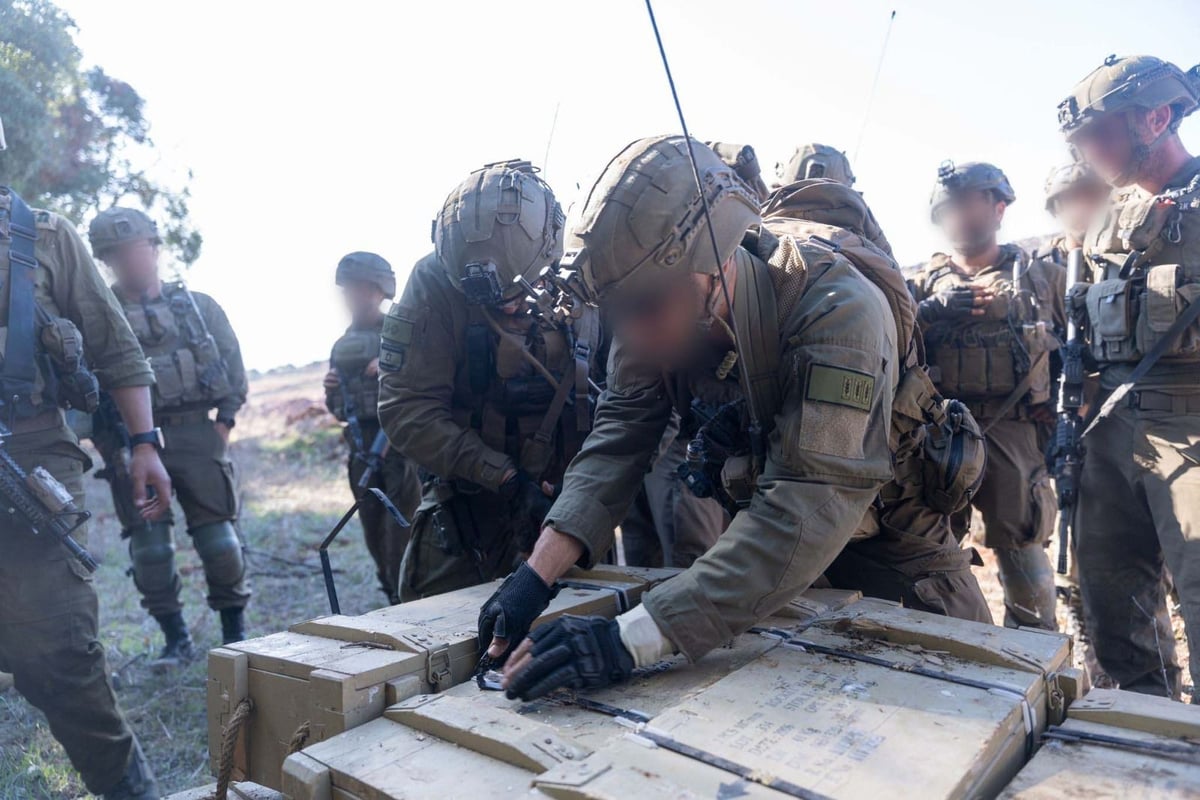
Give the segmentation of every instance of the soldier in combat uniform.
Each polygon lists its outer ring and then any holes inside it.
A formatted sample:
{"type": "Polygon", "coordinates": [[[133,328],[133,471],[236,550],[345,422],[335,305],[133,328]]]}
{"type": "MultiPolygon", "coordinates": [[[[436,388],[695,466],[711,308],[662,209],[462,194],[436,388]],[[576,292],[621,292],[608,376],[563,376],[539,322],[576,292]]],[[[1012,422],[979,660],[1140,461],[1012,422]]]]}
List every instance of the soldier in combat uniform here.
{"type": "MultiPolygon", "coordinates": [[[[1005,624],[1056,630],[1054,574],[1045,551],[1054,529],[1056,499],[1044,462],[1041,428],[1053,422],[1051,353],[1058,348],[1057,334],[1065,330],[1065,270],[1054,264],[1031,258],[1015,245],[1000,245],[996,237],[1006,208],[1016,197],[1004,173],[989,163],[967,163],[956,166],[948,162],[941,167],[931,201],[931,220],[942,228],[953,252],[935,254],[912,282],[938,391],[966,403],[986,433],[988,445],[987,472],[972,505],[982,513],[986,545],[994,550],[1005,595],[1005,624]]],[[[965,537],[969,524],[969,508],[955,519],[958,534],[965,537]]]]}
{"type": "MultiPolygon", "coordinates": [[[[1045,208],[1063,229],[1037,252],[1037,257],[1066,267],[1069,253],[1073,250],[1082,247],[1087,228],[1106,205],[1109,194],[1109,188],[1087,163],[1077,161],[1054,168],[1045,181],[1045,208]]],[[[1081,280],[1086,280],[1088,276],[1081,276],[1081,280]]]]}
{"type": "Polygon", "coordinates": [[[798,181],[821,178],[836,181],[852,188],[856,180],[849,161],[845,153],[831,146],[818,143],[808,143],[798,147],[793,155],[786,164],[777,164],[776,173],[781,185],[788,185],[798,181]]]}
{"type": "MultiPolygon", "coordinates": [[[[251,595],[245,580],[243,545],[236,525],[239,509],[238,487],[227,449],[229,436],[249,390],[237,339],[222,308],[209,296],[191,291],[181,282],[163,282],[159,273],[159,236],[156,224],[139,210],[115,207],[96,215],[88,229],[93,253],[112,270],[116,281],[113,290],[155,373],[154,414],[164,439],[163,459],[183,509],[191,541],[201,559],[208,585],[208,604],[220,617],[224,644],[244,639],[243,610],[251,595]]],[[[130,547],[133,578],[142,596],[142,604],[163,629],[165,643],[158,666],[168,666],[194,657],[194,647],[182,613],[181,584],[175,561],[172,517],[148,524],[128,514],[128,501],[114,493],[114,502],[130,547]]],[[[97,445],[110,463],[113,442],[99,441],[97,445]]]]}
{"type": "Polygon", "coordinates": [[[371,487],[383,491],[407,520],[412,520],[420,499],[420,486],[415,467],[382,437],[378,414],[380,340],[385,316],[382,304],[396,295],[396,278],[390,264],[378,254],[358,251],[347,254],[338,263],[335,276],[352,323],[332,348],[329,373],[324,378],[326,406],[335,417],[346,424],[343,435],[349,445],[348,476],[352,493],[361,501],[359,512],[367,547],[376,565],[380,586],[391,605],[399,602],[400,567],[408,539],[408,529],[400,525],[386,509],[365,491],[371,487]]]}
{"type": "MultiPolygon", "coordinates": [[[[153,428],[149,387],[154,379],[136,340],[72,224],[48,211],[32,211],[9,187],[0,187],[0,270],[5,288],[0,295],[0,322],[6,335],[5,363],[14,364],[22,348],[40,366],[24,388],[20,377],[0,368],[1,412],[13,432],[3,446],[25,471],[42,466],[70,491],[78,507],[83,507],[83,474],[91,465],[59,409],[64,398],[48,396],[47,387],[56,380],[61,385],[80,365],[80,352],[68,352],[79,345],[101,388],[110,393],[132,435],[130,467],[138,513],[149,521],[164,513],[172,486],[157,452],[158,434],[153,428]]],[[[108,683],[104,647],[98,640],[98,599],[89,573],[51,535],[32,535],[24,524],[4,522],[0,527],[0,670],[12,673],[18,692],[45,714],[51,730],[90,790],[108,800],[156,800],[160,797],[155,779],[108,683]]],[[[86,528],[79,528],[71,535],[86,546],[86,528]]],[[[0,126],[0,151],[4,150],[4,133],[0,126]]]]}
{"type": "Polygon", "coordinates": [[[563,254],[563,214],[551,190],[526,161],[492,164],[475,172],[449,195],[434,225],[435,252],[416,264],[400,300],[391,307],[383,328],[379,418],[392,444],[423,469],[423,496],[403,563],[400,593],[403,601],[471,586],[509,573],[534,542],[555,488],[591,426],[589,379],[598,349],[599,325],[596,308],[575,302],[561,308],[548,286],[535,287],[543,269],[556,263],[563,254]]]}
{"type": "Polygon", "coordinates": [[[1080,82],[1059,106],[1059,124],[1069,143],[1114,191],[1107,209],[1091,225],[1082,245],[1096,282],[1073,289],[1070,309],[1084,329],[1088,353],[1100,372],[1101,406],[1083,440],[1085,454],[1079,489],[1076,554],[1086,617],[1099,664],[1122,689],[1180,697],[1181,677],[1172,639],[1164,642],[1155,621],[1166,612],[1162,576],[1164,561],[1175,581],[1190,646],[1190,668],[1193,684],[1200,679],[1200,556],[1195,549],[1195,531],[1200,522],[1196,493],[1200,472],[1194,453],[1200,445],[1200,326],[1186,315],[1200,310],[1200,159],[1189,154],[1177,133],[1181,122],[1200,104],[1200,66],[1184,72],[1172,63],[1144,55],[1109,59],[1080,82]]]}
{"type": "Polygon", "coordinates": [[[761,228],[758,199],[709,148],[678,136],[659,136],[633,142],[612,160],[589,194],[578,231],[588,248],[588,284],[616,325],[608,384],[597,409],[595,427],[571,468],[530,559],[507,579],[481,610],[479,629],[490,659],[503,660],[517,646],[506,675],[510,695],[530,698],[564,684],[582,690],[615,682],[675,651],[695,660],[785,604],[825,573],[835,585],[851,585],[913,606],[991,621],[968,559],[945,525],[935,530],[942,537],[902,554],[917,539],[863,525],[893,480],[892,413],[900,376],[919,379],[907,366],[916,311],[894,261],[873,278],[816,239],[802,241],[761,228]],[[517,647],[552,595],[551,584],[575,564],[592,565],[605,551],[674,411],[689,423],[714,406],[732,450],[720,473],[739,510],[721,538],[686,571],[648,593],[640,606],[616,619],[564,617],[543,627],[517,647]],[[906,326],[892,310],[894,301],[906,313],[906,326]],[[704,194],[693,179],[692,151],[704,194]],[[892,280],[887,293],[874,280],[892,280]]]}

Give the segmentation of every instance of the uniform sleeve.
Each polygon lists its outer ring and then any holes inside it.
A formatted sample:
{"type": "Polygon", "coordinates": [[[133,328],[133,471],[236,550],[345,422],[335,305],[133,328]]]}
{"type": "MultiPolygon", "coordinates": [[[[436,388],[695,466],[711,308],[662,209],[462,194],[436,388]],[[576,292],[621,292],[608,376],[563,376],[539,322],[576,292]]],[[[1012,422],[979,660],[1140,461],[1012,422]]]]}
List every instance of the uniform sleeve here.
{"type": "Polygon", "coordinates": [[[436,284],[436,276],[428,274],[419,266],[414,270],[400,301],[392,305],[384,324],[380,362],[380,421],[390,441],[401,454],[441,478],[467,480],[491,491],[497,490],[506,472],[517,467],[507,455],[488,446],[475,430],[457,423],[452,410],[457,368],[465,356],[465,347],[460,345],[464,333],[445,293],[436,284]]]}
{"type": "Polygon", "coordinates": [[[888,433],[895,380],[891,324],[883,298],[846,266],[808,290],[787,327],[781,365],[784,394],[770,440],[766,464],[749,507],[738,514],[716,544],[686,571],[647,594],[643,601],[660,630],[692,661],[773,613],[811,585],[833,561],[859,527],[881,487],[892,477],[888,433]]]}
{"type": "MultiPolygon", "coordinates": [[[[340,389],[335,387],[324,386],[325,404],[328,411],[341,421],[343,414],[342,401],[340,389]]],[[[329,363],[331,372],[335,367],[333,352],[336,352],[336,343],[334,349],[331,353],[329,363]]]]}
{"type": "Polygon", "coordinates": [[[69,223],[61,218],[51,215],[49,223],[38,225],[38,247],[39,260],[51,275],[51,294],[61,314],[72,321],[82,332],[85,355],[102,388],[108,390],[130,386],[148,386],[154,384],[154,375],[116,299],[102,278],[79,235],[69,223]]]}
{"type": "Polygon", "coordinates": [[[231,393],[219,401],[217,407],[217,418],[234,419],[239,410],[244,406],[248,393],[248,381],[238,340],[226,314],[217,302],[210,297],[200,295],[205,301],[203,309],[206,324],[216,343],[219,352],[225,363],[227,375],[231,388],[231,393]]]}
{"type": "Polygon", "coordinates": [[[625,516],[656,456],[664,433],[671,419],[672,406],[660,371],[636,364],[618,338],[611,346],[608,385],[598,404],[592,430],[566,472],[562,493],[546,517],[546,524],[579,540],[586,549],[581,564],[589,568],[612,547],[614,530],[625,516]]]}

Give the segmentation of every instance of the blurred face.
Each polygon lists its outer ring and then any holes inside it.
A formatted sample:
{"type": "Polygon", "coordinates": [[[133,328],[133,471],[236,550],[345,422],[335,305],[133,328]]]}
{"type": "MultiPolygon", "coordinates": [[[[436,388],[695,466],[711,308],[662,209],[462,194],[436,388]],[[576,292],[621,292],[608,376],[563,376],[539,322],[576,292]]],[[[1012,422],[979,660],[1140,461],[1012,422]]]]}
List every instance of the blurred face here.
{"type": "Polygon", "coordinates": [[[379,315],[381,303],[385,298],[384,294],[377,285],[371,282],[356,280],[346,281],[342,288],[343,301],[353,320],[358,321],[370,321],[379,315]]]}
{"type": "Polygon", "coordinates": [[[136,295],[145,294],[158,284],[158,258],[159,248],[150,240],[145,239],[125,242],[105,252],[102,260],[112,271],[118,286],[124,291],[136,295]]]}
{"type": "Polygon", "coordinates": [[[1124,187],[1135,182],[1148,155],[1150,146],[1157,142],[1169,126],[1172,113],[1168,106],[1155,109],[1140,109],[1102,114],[1073,134],[1069,140],[1100,177],[1111,186],[1124,187]]]}
{"type": "Polygon", "coordinates": [[[955,251],[969,256],[984,252],[995,244],[997,232],[1000,228],[1006,204],[1002,201],[997,201],[990,191],[977,190],[956,193],[936,212],[936,222],[955,251]]]}
{"type": "Polygon", "coordinates": [[[1100,214],[1106,204],[1108,196],[1108,188],[1098,182],[1086,182],[1072,187],[1057,196],[1053,201],[1054,215],[1066,233],[1076,242],[1082,241],[1093,219],[1100,214]]]}
{"type": "Polygon", "coordinates": [[[695,358],[703,341],[700,323],[708,317],[709,276],[687,274],[673,276],[649,291],[615,301],[608,309],[612,322],[625,344],[638,358],[670,370],[685,366],[695,358]]]}

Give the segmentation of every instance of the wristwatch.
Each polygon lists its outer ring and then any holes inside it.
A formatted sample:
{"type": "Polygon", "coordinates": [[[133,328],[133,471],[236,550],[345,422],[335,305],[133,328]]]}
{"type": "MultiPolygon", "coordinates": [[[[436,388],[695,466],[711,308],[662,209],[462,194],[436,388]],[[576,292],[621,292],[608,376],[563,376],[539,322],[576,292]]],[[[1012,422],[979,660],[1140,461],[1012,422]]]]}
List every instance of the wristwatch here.
{"type": "Polygon", "coordinates": [[[161,452],[165,446],[165,442],[161,428],[156,427],[148,431],[130,435],[129,440],[130,451],[137,446],[145,444],[149,444],[155,447],[155,449],[161,452]]]}

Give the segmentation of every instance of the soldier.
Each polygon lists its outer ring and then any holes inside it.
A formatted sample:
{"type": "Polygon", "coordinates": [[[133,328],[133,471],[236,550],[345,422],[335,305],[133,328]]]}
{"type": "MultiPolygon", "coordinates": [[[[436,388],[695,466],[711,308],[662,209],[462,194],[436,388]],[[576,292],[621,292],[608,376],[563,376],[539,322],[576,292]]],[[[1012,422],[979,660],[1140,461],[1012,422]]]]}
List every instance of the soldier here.
{"type": "MultiPolygon", "coordinates": [[[[249,597],[241,538],[235,526],[240,505],[234,469],[227,452],[229,436],[249,389],[237,339],[221,307],[209,296],[191,291],[181,282],[163,283],[159,273],[159,236],[156,224],[139,210],[115,207],[98,214],[89,225],[89,239],[95,256],[111,269],[115,278],[113,290],[155,373],[154,418],[164,435],[163,461],[173,481],[192,542],[204,565],[210,607],[219,613],[224,644],[244,639],[243,611],[249,597]]],[[[150,524],[127,515],[127,503],[113,491],[124,535],[129,539],[133,579],[142,595],[142,604],[161,626],[166,642],[156,666],[169,667],[196,655],[182,612],[181,583],[176,567],[171,514],[150,524]]],[[[97,441],[107,464],[112,464],[112,441],[97,441]]]]}
{"type": "Polygon", "coordinates": [[[385,320],[382,303],[395,297],[396,279],[390,264],[378,254],[358,251],[348,254],[338,262],[335,280],[342,289],[344,301],[352,323],[331,350],[330,369],[324,380],[326,405],[332,414],[346,425],[343,433],[350,450],[348,474],[352,494],[360,501],[359,514],[367,547],[376,565],[381,588],[391,604],[399,603],[400,568],[409,533],[380,503],[364,495],[369,487],[384,491],[407,521],[412,519],[420,500],[420,485],[414,466],[390,445],[381,430],[378,415],[380,338],[385,320]]]}
{"type": "Polygon", "coordinates": [[[777,164],[776,172],[781,184],[786,185],[803,180],[822,178],[836,181],[850,187],[856,182],[849,161],[844,152],[827,145],[816,143],[811,143],[799,146],[787,164],[777,164]]]}
{"type": "Polygon", "coordinates": [[[1097,282],[1072,293],[1071,310],[1084,329],[1088,352],[1099,367],[1102,401],[1110,392],[1083,441],[1086,453],[1080,480],[1076,553],[1084,606],[1099,664],[1124,689],[1179,698],[1181,677],[1172,642],[1162,642],[1154,619],[1165,613],[1162,574],[1164,561],[1175,581],[1188,637],[1192,682],[1200,681],[1200,560],[1192,533],[1200,523],[1194,488],[1200,475],[1194,451],[1200,446],[1200,328],[1196,323],[1200,285],[1200,161],[1188,153],[1177,132],[1182,121],[1200,102],[1200,65],[1186,72],[1153,56],[1111,57],[1079,83],[1059,106],[1059,124],[1069,143],[1114,191],[1107,209],[1090,227],[1083,246],[1097,282]]]}
{"type": "MultiPolygon", "coordinates": [[[[149,387],[154,377],[111,292],[104,284],[72,224],[48,211],[32,211],[9,187],[0,187],[0,267],[6,286],[0,297],[0,315],[6,335],[5,366],[0,369],[0,412],[13,432],[3,446],[25,471],[43,466],[71,492],[78,507],[83,507],[83,474],[91,464],[64,420],[59,404],[85,402],[62,389],[98,385],[111,394],[132,436],[130,466],[138,514],[150,520],[163,513],[172,486],[158,454],[159,433],[153,428],[149,387]],[[79,375],[82,356],[94,371],[94,379],[79,375]],[[21,375],[21,364],[37,364],[32,375],[21,375]],[[61,390],[55,398],[46,389],[56,382],[61,390]]],[[[108,800],[156,800],[160,796],[151,770],[134,735],[119,710],[109,683],[104,647],[98,640],[98,600],[89,573],[51,535],[32,535],[22,524],[4,523],[0,564],[0,669],[13,674],[17,690],[46,715],[50,727],[90,791],[108,800]]],[[[86,545],[86,528],[78,528],[71,535],[86,545]]],[[[0,126],[0,151],[4,150],[3,130],[0,126]]]]}
{"type": "Polygon", "coordinates": [[[382,334],[379,420],[394,446],[424,470],[423,496],[403,563],[400,596],[406,600],[471,586],[508,573],[533,544],[555,487],[590,427],[589,376],[598,347],[598,313],[555,288],[562,280],[534,288],[540,271],[558,261],[563,252],[563,215],[551,191],[527,161],[491,164],[475,172],[449,195],[433,226],[435,252],[416,264],[400,300],[390,309],[382,334]]]}
{"type": "Polygon", "coordinates": [[[893,475],[892,406],[912,338],[915,309],[893,261],[886,262],[894,278],[889,295],[834,249],[763,231],[743,248],[743,235],[761,220],[757,198],[710,149],[675,135],[633,142],[610,163],[590,193],[579,230],[588,248],[587,280],[616,325],[608,386],[597,408],[595,428],[571,467],[533,553],[485,604],[480,617],[481,641],[493,640],[487,658],[503,661],[553,595],[551,584],[575,564],[590,565],[605,551],[674,411],[693,424],[700,408],[717,410],[704,425],[721,424],[730,457],[718,469],[739,509],[725,534],[684,573],[647,593],[641,606],[617,619],[567,617],[541,628],[517,650],[506,675],[510,696],[533,697],[561,685],[590,689],[630,677],[631,671],[679,650],[694,660],[775,611],[826,573],[843,586],[836,567],[843,557],[855,563],[848,573],[866,591],[943,612],[951,603],[973,604],[972,616],[991,620],[966,557],[932,566],[946,550],[962,554],[948,530],[918,558],[882,554],[904,538],[876,530],[853,542],[893,475]],[[892,301],[909,310],[903,346],[892,301]],[[693,150],[705,195],[698,192],[689,151],[693,150]]]}
{"type": "Polygon", "coordinates": [[[1086,163],[1077,161],[1054,168],[1049,175],[1045,183],[1046,209],[1062,226],[1062,232],[1051,239],[1048,243],[1038,250],[1037,257],[1066,267],[1068,254],[1073,250],[1082,247],[1087,228],[1106,204],[1109,194],[1109,188],[1086,163]]]}
{"type": "MultiPolygon", "coordinates": [[[[934,255],[912,282],[938,391],[964,401],[983,427],[989,444],[986,475],[972,503],[982,513],[986,545],[995,551],[1005,598],[1005,625],[1056,629],[1054,574],[1045,551],[1053,530],[1057,501],[1046,470],[1041,445],[1045,426],[1053,423],[1051,352],[1058,348],[1058,335],[1065,330],[1065,271],[1058,265],[1030,258],[1016,245],[999,245],[997,235],[1006,208],[1016,197],[1004,173],[987,163],[946,164],[941,166],[931,200],[931,220],[941,228],[953,251],[934,255]]],[[[958,534],[964,537],[969,526],[969,507],[954,519],[958,534]]]]}

